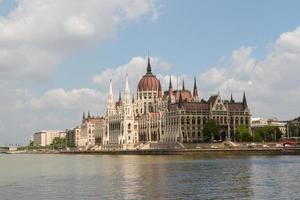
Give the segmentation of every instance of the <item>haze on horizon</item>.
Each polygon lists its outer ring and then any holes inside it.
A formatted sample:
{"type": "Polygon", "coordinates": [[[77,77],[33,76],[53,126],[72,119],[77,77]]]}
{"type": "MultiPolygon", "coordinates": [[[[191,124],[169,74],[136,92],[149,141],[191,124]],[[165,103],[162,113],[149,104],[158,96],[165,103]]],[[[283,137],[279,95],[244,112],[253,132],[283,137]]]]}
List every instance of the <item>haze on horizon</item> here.
{"type": "Polygon", "coordinates": [[[188,1],[172,0],[116,0],[112,1],[90,0],[81,1],[63,0],[40,1],[36,0],[0,0],[0,111],[0,144],[21,143],[25,144],[34,132],[44,129],[67,129],[80,124],[82,112],[90,110],[93,115],[104,115],[109,79],[113,78],[113,85],[116,100],[119,90],[123,91],[125,74],[129,75],[131,91],[136,91],[137,82],[146,69],[146,56],[149,49],[154,73],[159,77],[165,90],[171,73],[175,86],[177,77],[179,77],[179,86],[184,78],[187,88],[191,89],[196,75],[200,97],[205,99],[219,91],[224,99],[229,99],[231,92],[236,100],[241,100],[244,89],[253,116],[268,118],[276,116],[281,120],[287,120],[299,116],[300,86],[299,80],[300,68],[300,14],[298,10],[300,2],[295,0],[279,1],[259,1],[243,2],[235,0],[224,1],[210,0],[201,1],[193,0],[188,1]]]}

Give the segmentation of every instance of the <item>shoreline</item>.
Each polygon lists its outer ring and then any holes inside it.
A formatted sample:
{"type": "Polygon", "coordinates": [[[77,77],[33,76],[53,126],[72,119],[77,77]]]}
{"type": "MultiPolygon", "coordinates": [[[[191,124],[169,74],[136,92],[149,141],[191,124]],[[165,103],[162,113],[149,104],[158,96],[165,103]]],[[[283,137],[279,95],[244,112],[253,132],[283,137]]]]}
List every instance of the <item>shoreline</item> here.
{"type": "Polygon", "coordinates": [[[110,150],[88,151],[68,151],[46,152],[27,152],[24,154],[59,154],[80,155],[194,155],[250,155],[300,155],[300,148],[259,148],[243,149],[241,148],[231,149],[226,149],[158,149],[136,150],[110,150]]]}

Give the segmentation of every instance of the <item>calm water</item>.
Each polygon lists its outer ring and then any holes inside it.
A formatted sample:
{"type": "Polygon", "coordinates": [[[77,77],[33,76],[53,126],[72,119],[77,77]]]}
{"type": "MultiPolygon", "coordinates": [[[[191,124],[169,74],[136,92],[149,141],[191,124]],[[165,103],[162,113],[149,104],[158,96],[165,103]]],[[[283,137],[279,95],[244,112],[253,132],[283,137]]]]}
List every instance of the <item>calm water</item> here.
{"type": "Polygon", "coordinates": [[[175,156],[113,156],[91,155],[8,155],[0,154],[0,199],[25,200],[79,199],[78,200],[97,199],[300,199],[300,156],[253,156],[243,157],[239,156],[229,157],[175,156]]]}

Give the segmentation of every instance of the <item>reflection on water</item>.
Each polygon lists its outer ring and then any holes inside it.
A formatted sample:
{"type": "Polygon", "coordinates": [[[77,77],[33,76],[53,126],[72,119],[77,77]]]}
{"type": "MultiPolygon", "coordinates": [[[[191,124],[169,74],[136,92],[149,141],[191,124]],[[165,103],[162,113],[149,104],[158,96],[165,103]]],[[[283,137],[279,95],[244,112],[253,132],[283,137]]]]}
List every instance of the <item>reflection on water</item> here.
{"type": "Polygon", "coordinates": [[[300,156],[245,156],[207,157],[191,155],[165,156],[112,156],[90,155],[0,155],[0,199],[81,199],[208,199],[275,199],[295,199],[300,197],[300,169],[300,156]]]}

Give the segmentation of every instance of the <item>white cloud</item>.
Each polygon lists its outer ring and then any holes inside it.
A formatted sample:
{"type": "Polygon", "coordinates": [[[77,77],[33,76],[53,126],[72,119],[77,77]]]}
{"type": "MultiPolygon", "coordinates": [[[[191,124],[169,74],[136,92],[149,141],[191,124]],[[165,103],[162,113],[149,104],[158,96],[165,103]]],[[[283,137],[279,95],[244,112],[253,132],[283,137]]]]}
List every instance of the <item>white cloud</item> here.
{"type": "Polygon", "coordinates": [[[116,0],[112,1],[90,0],[79,1],[69,0],[19,0],[16,7],[6,16],[0,16],[0,88],[1,92],[0,101],[0,110],[2,114],[0,118],[0,144],[8,141],[25,142],[34,131],[47,128],[58,129],[71,127],[79,122],[82,111],[90,109],[93,113],[98,114],[104,109],[103,94],[93,89],[84,88],[67,91],[63,89],[54,89],[46,91],[41,96],[33,90],[24,86],[32,81],[36,84],[49,79],[57,66],[69,55],[98,44],[105,40],[113,39],[117,34],[119,29],[125,27],[130,23],[135,23],[145,16],[151,20],[159,15],[155,1],[149,0],[116,0]]]}
{"type": "Polygon", "coordinates": [[[67,0],[47,0],[43,1],[33,0],[20,0],[16,8],[11,11],[7,17],[0,17],[0,73],[10,74],[12,73],[27,78],[46,77],[50,75],[53,70],[66,56],[75,51],[78,51],[84,48],[115,36],[117,31],[118,27],[123,26],[133,21],[139,20],[142,16],[149,15],[157,15],[156,4],[150,0],[118,0],[110,1],[88,0],[81,1],[67,0]]]}
{"type": "MultiPolygon", "coordinates": [[[[112,79],[115,94],[120,90],[123,91],[124,84],[126,73],[128,74],[131,90],[135,94],[138,82],[141,77],[145,74],[147,66],[147,57],[143,57],[137,56],[139,57],[133,57],[127,64],[121,65],[115,68],[110,68],[103,71],[93,77],[93,82],[98,86],[101,91],[107,92],[109,80],[112,79]]],[[[156,74],[162,72],[167,71],[171,68],[171,64],[164,61],[157,57],[151,57],[151,61],[152,71],[156,74]]],[[[161,78],[161,76],[157,76],[161,78]]]]}
{"type": "Polygon", "coordinates": [[[55,89],[49,90],[40,96],[33,91],[28,89],[17,89],[1,87],[1,91],[5,94],[0,97],[1,104],[0,109],[2,113],[0,123],[1,137],[5,137],[5,141],[24,142],[28,140],[30,135],[34,132],[43,129],[59,129],[63,130],[80,124],[82,112],[90,110],[93,115],[101,115],[103,110],[105,109],[105,98],[102,98],[107,94],[102,94],[101,92],[94,89],[84,88],[67,91],[63,89],[55,89]]]}
{"type": "Polygon", "coordinates": [[[199,75],[200,88],[206,96],[213,92],[220,90],[227,99],[232,91],[235,97],[241,101],[243,89],[247,94],[249,103],[251,106],[252,111],[255,116],[259,116],[268,117],[277,116],[281,119],[289,119],[298,116],[300,112],[298,108],[298,103],[300,100],[300,85],[299,81],[300,65],[300,59],[299,55],[300,45],[300,30],[298,27],[295,31],[282,34],[276,42],[271,50],[264,59],[260,60],[253,58],[251,54],[253,50],[251,47],[243,47],[234,51],[229,59],[229,66],[218,67],[214,67],[204,73],[199,75]]]}

